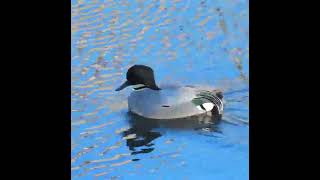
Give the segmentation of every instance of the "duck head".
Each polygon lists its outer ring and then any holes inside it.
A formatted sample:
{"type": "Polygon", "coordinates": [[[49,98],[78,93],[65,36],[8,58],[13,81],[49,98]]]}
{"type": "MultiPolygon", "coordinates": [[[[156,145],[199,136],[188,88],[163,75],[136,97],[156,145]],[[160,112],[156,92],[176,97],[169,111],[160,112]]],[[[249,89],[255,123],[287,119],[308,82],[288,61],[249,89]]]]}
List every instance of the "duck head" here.
{"type": "Polygon", "coordinates": [[[144,65],[134,65],[128,69],[126,76],[127,81],[122,84],[121,86],[116,89],[116,91],[119,91],[129,86],[134,86],[135,91],[136,90],[144,88],[149,88],[153,90],[160,90],[160,88],[156,85],[152,68],[149,67],[144,65]]]}

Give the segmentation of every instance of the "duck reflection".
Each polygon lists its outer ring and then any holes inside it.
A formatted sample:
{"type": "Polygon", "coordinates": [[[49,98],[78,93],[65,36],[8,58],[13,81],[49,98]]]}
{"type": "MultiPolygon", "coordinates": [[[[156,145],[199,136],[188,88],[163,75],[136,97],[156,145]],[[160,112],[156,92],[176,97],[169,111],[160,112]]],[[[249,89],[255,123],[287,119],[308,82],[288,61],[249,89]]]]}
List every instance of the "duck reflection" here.
{"type": "Polygon", "coordinates": [[[126,144],[131,151],[131,154],[135,154],[146,153],[152,152],[154,150],[152,141],[162,136],[159,130],[161,128],[169,129],[174,130],[201,130],[205,129],[207,131],[220,132],[218,126],[218,125],[221,120],[221,115],[218,115],[218,113],[212,112],[213,115],[209,116],[208,114],[204,114],[199,116],[177,119],[170,119],[168,120],[164,119],[158,120],[145,118],[135,114],[128,112],[127,115],[127,119],[129,123],[130,128],[122,133],[123,137],[127,137],[134,134],[134,138],[126,138],[126,144]],[[138,150],[136,150],[141,147],[144,147],[138,150]]]}

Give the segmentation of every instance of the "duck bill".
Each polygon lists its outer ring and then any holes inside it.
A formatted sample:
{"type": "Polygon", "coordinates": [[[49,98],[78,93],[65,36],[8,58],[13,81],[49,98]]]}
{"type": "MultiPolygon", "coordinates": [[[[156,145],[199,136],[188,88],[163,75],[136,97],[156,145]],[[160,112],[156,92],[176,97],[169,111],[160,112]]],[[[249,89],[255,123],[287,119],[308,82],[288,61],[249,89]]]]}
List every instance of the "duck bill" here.
{"type": "Polygon", "coordinates": [[[131,85],[129,81],[124,82],[120,87],[119,87],[114,91],[119,91],[131,85]]]}

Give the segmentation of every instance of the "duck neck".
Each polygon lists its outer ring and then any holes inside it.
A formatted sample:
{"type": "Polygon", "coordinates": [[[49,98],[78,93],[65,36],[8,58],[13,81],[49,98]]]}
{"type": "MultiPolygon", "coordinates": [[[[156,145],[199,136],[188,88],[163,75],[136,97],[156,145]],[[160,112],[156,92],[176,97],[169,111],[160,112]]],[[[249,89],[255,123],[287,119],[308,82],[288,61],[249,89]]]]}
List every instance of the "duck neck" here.
{"type": "MultiPolygon", "coordinates": [[[[148,88],[149,87],[145,86],[142,86],[138,87],[132,88],[137,91],[138,90],[140,90],[148,88]]],[[[158,87],[155,88],[154,86],[153,88],[149,88],[150,89],[158,91],[162,89],[158,87]]]]}
{"type": "Polygon", "coordinates": [[[148,87],[146,86],[142,86],[138,87],[132,88],[137,91],[138,90],[144,89],[148,87]]]}
{"type": "Polygon", "coordinates": [[[155,85],[151,87],[148,87],[153,90],[158,90],[158,91],[162,89],[160,88],[156,85],[155,85]]]}

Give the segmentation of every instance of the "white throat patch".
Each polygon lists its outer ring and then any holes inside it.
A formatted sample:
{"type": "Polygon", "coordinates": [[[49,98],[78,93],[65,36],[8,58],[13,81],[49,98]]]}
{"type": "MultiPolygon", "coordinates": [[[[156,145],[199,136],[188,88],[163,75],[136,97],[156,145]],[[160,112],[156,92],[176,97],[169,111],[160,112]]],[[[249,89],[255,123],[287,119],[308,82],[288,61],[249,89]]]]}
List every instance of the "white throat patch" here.
{"type": "Polygon", "coordinates": [[[139,88],[144,87],[146,86],[143,84],[135,84],[137,85],[132,85],[132,87],[135,91],[135,88],[139,88]]]}

